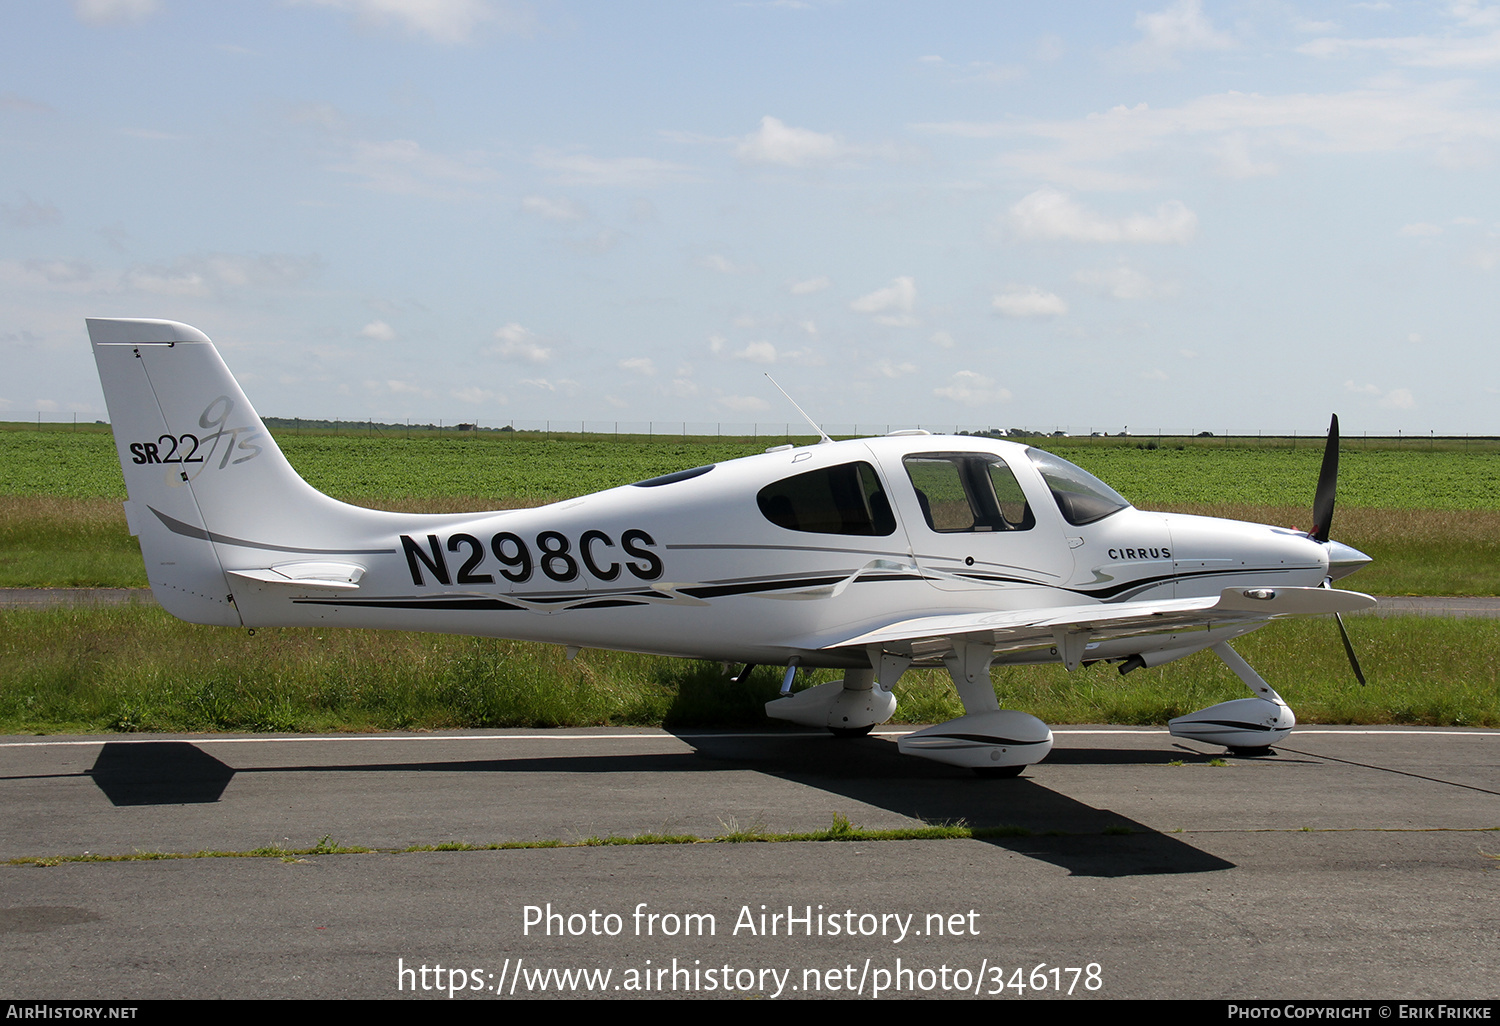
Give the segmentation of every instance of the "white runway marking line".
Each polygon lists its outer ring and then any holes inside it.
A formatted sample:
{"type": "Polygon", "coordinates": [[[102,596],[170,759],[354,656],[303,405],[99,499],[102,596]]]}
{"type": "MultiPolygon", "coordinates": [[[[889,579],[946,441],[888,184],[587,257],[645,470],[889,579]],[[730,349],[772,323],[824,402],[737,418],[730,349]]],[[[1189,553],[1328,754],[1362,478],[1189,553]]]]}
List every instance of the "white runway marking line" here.
{"type": "MultiPolygon", "coordinates": [[[[101,737],[89,740],[0,742],[0,749],[23,748],[70,747],[110,744],[148,744],[180,741],[197,745],[218,744],[273,744],[326,742],[359,743],[518,741],[662,740],[729,739],[822,738],[822,733],[746,732],[740,733],[682,734],[664,733],[642,734],[565,734],[389,736],[381,735],[339,736],[217,738],[213,737],[101,737]]],[[[1349,729],[1311,728],[1296,731],[1296,737],[1319,735],[1344,736],[1354,735],[1500,738],[1500,731],[1480,729],[1458,730],[1434,729],[1349,729]]],[[[1054,736],[1168,735],[1167,728],[1055,729],[1054,736]]],[[[872,737],[899,738],[912,731],[872,731],[872,737]]]]}

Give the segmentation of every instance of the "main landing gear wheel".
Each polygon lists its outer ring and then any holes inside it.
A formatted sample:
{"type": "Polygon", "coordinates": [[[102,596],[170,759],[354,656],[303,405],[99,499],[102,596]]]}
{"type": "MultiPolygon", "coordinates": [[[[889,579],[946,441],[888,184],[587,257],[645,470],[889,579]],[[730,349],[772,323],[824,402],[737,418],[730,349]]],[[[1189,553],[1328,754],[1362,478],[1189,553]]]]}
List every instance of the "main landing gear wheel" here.
{"type": "Polygon", "coordinates": [[[1025,765],[1015,765],[1011,766],[987,767],[974,767],[973,772],[981,778],[992,779],[1009,779],[1019,777],[1024,769],[1025,765]]]}
{"type": "Polygon", "coordinates": [[[868,735],[876,724],[870,724],[865,726],[855,727],[826,727],[831,735],[836,738],[845,739],[860,738],[868,735]]]}

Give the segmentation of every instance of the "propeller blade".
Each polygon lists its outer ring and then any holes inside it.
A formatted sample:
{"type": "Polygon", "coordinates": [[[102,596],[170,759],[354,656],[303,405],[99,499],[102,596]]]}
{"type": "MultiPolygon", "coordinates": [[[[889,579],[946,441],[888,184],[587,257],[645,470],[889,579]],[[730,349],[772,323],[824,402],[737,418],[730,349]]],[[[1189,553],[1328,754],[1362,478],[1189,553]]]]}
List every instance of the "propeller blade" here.
{"type": "Polygon", "coordinates": [[[1340,614],[1334,613],[1339,628],[1345,649],[1355,676],[1361,686],[1366,686],[1366,681],[1355,653],[1348,633],[1340,614]]]}
{"type": "Polygon", "coordinates": [[[1336,500],[1339,451],[1339,436],[1338,419],[1336,413],[1332,418],[1316,490],[1313,511],[1314,524],[1309,534],[1313,540],[1321,543],[1329,541],[1329,530],[1336,500]]]}

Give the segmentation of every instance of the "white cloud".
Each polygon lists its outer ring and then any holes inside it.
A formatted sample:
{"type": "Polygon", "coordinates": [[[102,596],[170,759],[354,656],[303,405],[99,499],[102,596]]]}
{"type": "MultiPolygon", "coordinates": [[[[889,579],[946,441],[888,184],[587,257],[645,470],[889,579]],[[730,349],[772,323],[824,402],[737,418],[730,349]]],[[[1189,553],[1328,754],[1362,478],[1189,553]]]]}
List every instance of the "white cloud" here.
{"type": "Polygon", "coordinates": [[[771,364],[777,362],[777,351],[774,345],[767,341],[757,341],[749,344],[745,349],[732,354],[733,358],[756,363],[771,364]]]}
{"type": "Polygon", "coordinates": [[[118,279],[121,287],[154,295],[177,296],[206,296],[232,289],[255,288],[290,288],[302,284],[316,273],[320,265],[316,258],[301,258],[278,255],[249,256],[226,254],[217,254],[186,259],[171,267],[143,266],[129,269],[118,279]]]}
{"type": "Polygon", "coordinates": [[[701,266],[720,273],[729,274],[737,274],[744,273],[749,269],[734,263],[723,255],[715,254],[701,258],[699,262],[701,266]]]}
{"type": "Polygon", "coordinates": [[[735,413],[752,413],[761,412],[769,409],[769,403],[764,399],[754,396],[722,396],[716,400],[719,405],[735,413]]]}
{"type": "Polygon", "coordinates": [[[53,114],[57,111],[48,105],[11,92],[0,92],[0,111],[8,111],[29,114],[53,114]]]}
{"type": "Polygon", "coordinates": [[[993,297],[992,304],[994,309],[1010,317],[1054,316],[1065,314],[1068,310],[1065,301],[1055,294],[1033,286],[1010,285],[1000,294],[993,297]]]}
{"type": "Polygon", "coordinates": [[[874,366],[875,372],[887,378],[894,379],[918,372],[918,368],[915,364],[908,362],[903,362],[899,364],[894,364],[888,359],[880,359],[874,366]]]}
{"type": "Polygon", "coordinates": [[[850,307],[855,312],[872,314],[878,322],[895,326],[910,326],[918,323],[911,314],[917,296],[913,277],[906,276],[895,278],[887,287],[874,291],[851,302],[850,307]]]}
{"type": "Polygon", "coordinates": [[[953,348],[955,341],[951,334],[946,331],[937,331],[928,339],[932,344],[944,348],[953,348]]]}
{"type": "Polygon", "coordinates": [[[608,252],[616,246],[623,236],[613,229],[606,228],[588,237],[571,239],[567,241],[567,246],[576,252],[589,255],[598,255],[608,252]]]}
{"type": "Polygon", "coordinates": [[[899,153],[891,145],[863,146],[847,143],[839,136],[791,126],[772,116],[764,116],[757,130],[739,139],[735,148],[736,156],[744,163],[800,168],[846,165],[870,158],[898,159],[899,153]]]}
{"type": "Polygon", "coordinates": [[[100,272],[87,262],[67,260],[27,259],[0,261],[0,283],[17,285],[23,288],[86,294],[118,291],[120,276],[118,272],[100,272]]]}
{"type": "Polygon", "coordinates": [[[1168,376],[1165,371],[1159,368],[1152,369],[1139,372],[1139,377],[1146,380],[1160,381],[1164,381],[1168,380],[1168,376]]]}
{"type": "Polygon", "coordinates": [[[1135,55],[1150,62],[1169,62],[1173,54],[1182,51],[1213,50],[1233,47],[1233,38],[1214,29],[1202,10],[1201,0],[1179,0],[1174,5],[1154,13],[1137,13],[1134,26],[1142,32],[1142,38],[1134,49],[1135,55]]]}
{"type": "Polygon", "coordinates": [[[508,401],[506,395],[490,390],[472,386],[450,390],[450,394],[461,401],[472,405],[489,404],[504,404],[508,401]]]}
{"type": "Polygon", "coordinates": [[[533,165],[553,173],[557,181],[565,185],[615,187],[643,187],[697,181],[698,171],[687,166],[645,157],[602,158],[580,153],[564,153],[543,149],[533,155],[533,165]]]}
{"type": "Polygon", "coordinates": [[[975,406],[997,401],[1008,401],[1013,397],[1008,389],[996,388],[993,380],[976,372],[962,370],[953,375],[948,386],[935,389],[933,395],[965,405],[975,406]]]}
{"type": "Polygon", "coordinates": [[[831,287],[832,282],[826,275],[793,283],[788,290],[794,295],[806,295],[819,292],[831,287]]]}
{"type": "Polygon", "coordinates": [[[202,274],[194,270],[161,270],[141,268],[128,271],[122,279],[122,284],[127,288],[153,295],[176,297],[203,296],[210,294],[209,284],[202,274]]]}
{"type": "Polygon", "coordinates": [[[94,25],[141,21],[157,12],[160,7],[158,0],[73,0],[74,15],[82,22],[94,25]]]}
{"type": "Polygon", "coordinates": [[[490,352],[505,359],[521,360],[533,363],[544,363],[550,359],[552,349],[541,344],[535,334],[518,323],[512,322],[496,330],[494,334],[499,344],[490,348],[490,352]]]}
{"type": "Polygon", "coordinates": [[[431,399],[435,397],[435,393],[431,390],[409,381],[397,379],[388,379],[384,381],[366,379],[363,383],[364,389],[372,395],[413,396],[426,399],[431,399]]]}
{"type": "Polygon", "coordinates": [[[424,36],[437,43],[454,45],[468,42],[479,27],[492,24],[506,31],[525,33],[532,28],[534,20],[528,8],[512,4],[500,4],[487,0],[291,0],[302,5],[323,7],[352,14],[360,25],[382,29],[393,27],[413,35],[424,36]]]}
{"type": "Polygon", "coordinates": [[[725,340],[715,335],[710,343],[712,352],[732,359],[756,364],[769,365],[776,364],[806,366],[821,366],[826,361],[811,349],[779,349],[771,342],[764,340],[755,341],[736,351],[730,351],[725,340]]]}
{"type": "Polygon", "coordinates": [[[275,254],[254,255],[212,254],[188,257],[171,266],[141,265],[123,270],[97,269],[85,262],[64,260],[0,260],[0,282],[38,289],[79,294],[115,294],[132,291],[155,295],[182,297],[218,295],[241,289],[293,289],[314,277],[322,265],[317,258],[275,254]]]}
{"type": "Polygon", "coordinates": [[[0,222],[9,228],[21,229],[54,225],[62,222],[62,214],[55,205],[49,202],[38,203],[27,196],[20,205],[14,207],[7,204],[0,204],[0,222]]]}
{"type": "Polygon", "coordinates": [[[764,116],[758,130],[742,139],[735,150],[740,159],[752,163],[775,164],[793,167],[833,163],[845,157],[846,148],[837,137],[805,129],[790,127],[775,117],[764,116]]]}
{"type": "Polygon", "coordinates": [[[1081,283],[1092,286],[1117,299],[1134,300],[1174,295],[1178,289],[1175,284],[1155,284],[1144,274],[1126,266],[1116,268],[1100,270],[1081,270],[1075,273],[1074,278],[1081,283]]]}
{"type": "Polygon", "coordinates": [[[1356,394],[1366,395],[1375,399],[1381,408],[1407,410],[1416,408],[1417,405],[1410,389],[1406,388],[1398,388],[1387,391],[1372,383],[1357,384],[1353,379],[1345,382],[1346,391],[1356,394]]]}
{"type": "Polygon", "coordinates": [[[1269,161],[1257,160],[1251,151],[1251,143],[1249,135],[1243,132],[1232,132],[1210,147],[1210,151],[1218,158],[1218,171],[1226,177],[1242,179],[1275,175],[1281,170],[1278,164],[1269,161]]]}
{"type": "Polygon", "coordinates": [[[1026,196],[1011,209],[1008,222],[1023,239],[1060,239],[1095,242],[1185,243],[1195,236],[1198,223],[1197,215],[1179,201],[1172,200],[1160,205],[1154,214],[1133,214],[1120,218],[1110,218],[1085,209],[1066,194],[1047,186],[1026,196]]]}
{"type": "Polygon", "coordinates": [[[1356,39],[1326,37],[1311,41],[1299,47],[1297,52],[1323,59],[1347,57],[1360,51],[1384,55],[1397,64],[1416,67],[1453,68],[1480,68],[1500,63],[1500,33],[1493,32],[1483,36],[1433,35],[1356,39]]]}
{"type": "Polygon", "coordinates": [[[1204,96],[1176,107],[1121,106],[1068,121],[956,122],[917,125],[921,130],[967,138],[1034,139],[1041,146],[1010,149],[996,158],[1001,164],[1041,180],[1086,189],[1138,189],[1159,187],[1159,169],[1184,146],[1194,147],[1213,158],[1221,173],[1238,176],[1273,173],[1275,165],[1264,153],[1359,154],[1417,151],[1447,163],[1500,141],[1500,115],[1469,81],[1449,81],[1426,84],[1386,79],[1369,86],[1340,93],[1267,95],[1233,92],[1204,96]],[[1131,173],[1134,166],[1152,169],[1153,176],[1131,173]]]}
{"type": "Polygon", "coordinates": [[[452,198],[472,195],[473,187],[493,180],[496,174],[480,162],[478,156],[452,157],[428,151],[413,140],[398,139],[377,142],[355,141],[347,161],[332,165],[330,169],[364,178],[365,187],[382,192],[438,198],[452,198]]]}
{"type": "Polygon", "coordinates": [[[651,376],[656,374],[657,370],[652,360],[645,357],[622,359],[618,365],[623,369],[644,375],[651,376]]]}
{"type": "Polygon", "coordinates": [[[1403,237],[1423,237],[1441,235],[1444,229],[1440,226],[1431,223],[1420,222],[1404,225],[1396,234],[1403,237]]]}
{"type": "Polygon", "coordinates": [[[585,219],[588,215],[585,208],[569,199],[551,199],[536,195],[524,197],[521,206],[522,211],[547,220],[560,221],[576,221],[585,219]]]}
{"type": "Polygon", "coordinates": [[[552,392],[571,397],[576,395],[580,389],[576,381],[569,379],[550,380],[546,379],[524,379],[519,383],[543,391],[552,392]]]}
{"type": "Polygon", "coordinates": [[[375,320],[366,325],[360,330],[359,334],[364,337],[379,341],[387,342],[392,341],[396,338],[396,331],[387,323],[380,320],[375,320]]]}

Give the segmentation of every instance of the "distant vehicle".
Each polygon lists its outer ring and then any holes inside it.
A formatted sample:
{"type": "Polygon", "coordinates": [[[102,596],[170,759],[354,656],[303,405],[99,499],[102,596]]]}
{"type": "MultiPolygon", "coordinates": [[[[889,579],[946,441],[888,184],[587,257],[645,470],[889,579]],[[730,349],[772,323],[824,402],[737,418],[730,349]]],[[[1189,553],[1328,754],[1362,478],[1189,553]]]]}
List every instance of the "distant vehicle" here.
{"type": "Polygon", "coordinates": [[[1296,720],[1285,702],[1230,648],[1229,641],[1281,616],[1349,612],[1374,605],[1371,597],[1327,586],[1371,560],[1328,537],[1337,473],[1337,418],[1333,420],[1309,532],[1201,517],[1139,511],[1093,475],[1039,448],[977,436],[936,436],[923,431],[797,447],[689,469],[538,508],[435,516],[347,506],[311,488],[293,470],[205,334],[182,323],[157,320],[89,319],[88,326],[129,494],[125,512],[160,604],[184,621],[227,626],[340,626],[459,633],[740,663],[785,666],[784,696],[766,704],[769,716],[855,736],[892,717],[900,677],[910,667],[946,667],[967,714],[900,738],[900,751],[1000,776],[1013,776],[1051,751],[1052,732],[1031,714],[998,708],[991,665],[1061,662],[1068,670],[1103,660],[1127,672],[1212,649],[1255,694],[1172,720],[1172,734],[1240,749],[1264,749],[1286,737],[1296,720]],[[790,694],[797,667],[842,668],[843,679],[790,694]]]}

